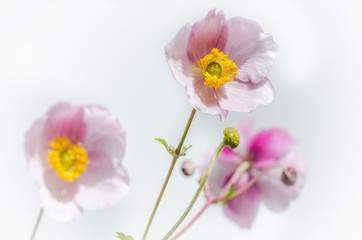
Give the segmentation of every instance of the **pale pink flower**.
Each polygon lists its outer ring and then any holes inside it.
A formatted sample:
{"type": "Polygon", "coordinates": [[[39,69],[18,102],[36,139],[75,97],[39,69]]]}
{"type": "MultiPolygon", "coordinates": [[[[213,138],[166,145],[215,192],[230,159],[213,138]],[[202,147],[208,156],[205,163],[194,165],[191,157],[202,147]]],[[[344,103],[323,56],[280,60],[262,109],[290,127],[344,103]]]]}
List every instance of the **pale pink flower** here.
{"type": "Polygon", "coordinates": [[[74,106],[67,103],[59,103],[52,107],[44,116],[37,119],[26,133],[25,140],[25,150],[29,169],[31,174],[35,179],[40,192],[43,208],[54,220],[63,221],[75,220],[81,217],[83,209],[91,210],[102,209],[114,205],[129,193],[129,177],[121,162],[125,152],[126,139],[124,130],[115,117],[111,116],[108,110],[102,107],[93,105],[85,106],[74,106]]]}
{"type": "Polygon", "coordinates": [[[241,17],[236,17],[226,20],[223,11],[216,12],[214,8],[202,19],[192,25],[187,24],[182,27],[174,38],[165,48],[166,57],[174,78],[185,88],[190,104],[198,111],[215,115],[219,115],[221,119],[226,119],[228,111],[249,112],[253,110],[259,105],[268,105],[274,100],[274,90],[267,76],[276,58],[277,46],[270,34],[264,33],[262,27],[255,21],[241,17]]]}
{"type": "MultiPolygon", "coordinates": [[[[263,170],[276,164],[291,168],[296,171],[297,177],[295,185],[287,185],[283,183],[282,178],[283,169],[279,167],[273,168],[264,175],[253,185],[244,192],[237,196],[227,201],[224,210],[227,216],[241,227],[246,228],[250,228],[258,211],[260,203],[263,202],[270,210],[279,212],[284,210],[288,207],[289,202],[297,197],[304,184],[307,170],[305,162],[302,156],[289,148],[297,142],[284,130],[279,128],[272,128],[268,130],[264,130],[253,135],[251,132],[253,121],[249,120],[244,120],[238,128],[240,136],[240,143],[238,147],[234,149],[227,147],[223,149],[218,158],[211,175],[208,180],[213,194],[217,195],[226,184],[236,169],[245,161],[250,161],[252,166],[248,171],[243,173],[238,179],[235,184],[235,191],[243,187],[263,170]]],[[[211,151],[208,157],[210,158],[211,151]]]]}

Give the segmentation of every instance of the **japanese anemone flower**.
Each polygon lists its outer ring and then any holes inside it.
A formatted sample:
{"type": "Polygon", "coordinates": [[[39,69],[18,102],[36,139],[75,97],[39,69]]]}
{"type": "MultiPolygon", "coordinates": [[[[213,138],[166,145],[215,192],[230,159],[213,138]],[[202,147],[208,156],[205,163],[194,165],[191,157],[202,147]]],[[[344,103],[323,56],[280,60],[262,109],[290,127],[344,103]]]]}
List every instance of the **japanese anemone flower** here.
{"type": "Polygon", "coordinates": [[[108,110],[102,107],[93,105],[85,106],[74,106],[67,103],[59,103],[52,107],[44,116],[37,119],[26,133],[25,138],[25,150],[29,169],[31,174],[35,179],[40,192],[43,208],[56,221],[66,221],[80,219],[83,209],[91,210],[102,209],[114,205],[129,193],[129,177],[121,162],[125,152],[125,132],[115,117],[111,116],[108,110]]]}
{"type": "MultiPolygon", "coordinates": [[[[244,120],[238,128],[240,136],[240,141],[239,146],[234,149],[227,147],[224,148],[219,155],[213,171],[208,179],[210,188],[213,195],[218,195],[232,177],[245,162],[249,167],[243,172],[238,172],[240,174],[234,183],[234,193],[247,185],[253,178],[260,178],[245,191],[233,198],[226,200],[224,210],[225,214],[242,228],[250,228],[256,216],[261,202],[263,202],[270,210],[278,212],[283,211],[288,207],[290,201],[297,197],[304,184],[307,170],[304,158],[298,153],[289,149],[297,142],[284,130],[279,128],[272,128],[268,130],[264,130],[254,135],[250,132],[254,121],[248,120],[244,120]]],[[[210,161],[211,151],[207,157],[207,161],[210,161]]]]}
{"type": "Polygon", "coordinates": [[[226,20],[223,11],[216,12],[214,8],[202,19],[192,25],[187,24],[182,27],[174,38],[165,48],[166,58],[174,78],[185,88],[190,104],[198,111],[214,115],[219,115],[222,120],[227,117],[228,111],[247,112],[254,110],[257,106],[270,104],[274,98],[274,90],[267,76],[276,58],[277,46],[270,34],[264,33],[262,27],[255,21],[241,17],[236,17],[226,20]]]}

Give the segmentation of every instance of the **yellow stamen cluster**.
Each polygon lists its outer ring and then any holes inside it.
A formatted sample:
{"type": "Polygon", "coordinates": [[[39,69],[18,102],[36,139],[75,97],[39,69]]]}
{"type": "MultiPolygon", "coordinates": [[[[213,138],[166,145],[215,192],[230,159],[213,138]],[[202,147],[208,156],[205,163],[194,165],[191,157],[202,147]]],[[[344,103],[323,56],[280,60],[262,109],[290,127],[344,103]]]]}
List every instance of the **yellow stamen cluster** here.
{"type": "Polygon", "coordinates": [[[200,60],[197,65],[202,71],[201,76],[204,76],[204,84],[216,89],[235,78],[237,69],[238,69],[236,65],[232,60],[228,59],[229,54],[224,54],[217,49],[218,48],[213,48],[210,53],[200,60]]]}
{"type": "Polygon", "coordinates": [[[66,136],[62,137],[56,136],[49,144],[52,149],[48,150],[48,160],[51,168],[55,169],[57,174],[62,180],[69,181],[73,181],[77,179],[82,173],[86,171],[86,166],[88,163],[86,150],[82,148],[82,146],[80,142],[74,145],[70,141],[66,136]]]}

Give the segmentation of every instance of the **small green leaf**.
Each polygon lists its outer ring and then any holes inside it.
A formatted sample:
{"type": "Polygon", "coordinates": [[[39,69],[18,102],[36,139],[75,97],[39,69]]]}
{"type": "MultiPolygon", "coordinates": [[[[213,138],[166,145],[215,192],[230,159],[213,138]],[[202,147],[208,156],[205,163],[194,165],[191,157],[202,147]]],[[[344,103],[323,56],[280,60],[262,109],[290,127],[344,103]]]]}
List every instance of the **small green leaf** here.
{"type": "Polygon", "coordinates": [[[180,152],[180,156],[185,156],[186,155],[186,151],[192,147],[192,145],[188,146],[189,147],[184,146],[182,147],[182,151],[180,152]]]}
{"type": "Polygon", "coordinates": [[[185,152],[193,146],[191,145],[187,147],[185,146],[183,146],[183,151],[185,152]]]}
{"type": "Polygon", "coordinates": [[[169,145],[168,144],[166,140],[160,138],[156,138],[154,139],[164,145],[167,151],[171,154],[173,154],[175,152],[175,148],[173,146],[169,145]]]}
{"type": "Polygon", "coordinates": [[[118,232],[117,231],[118,238],[120,238],[122,240],[128,240],[126,235],[122,233],[118,232]]]}
{"type": "Polygon", "coordinates": [[[160,138],[156,138],[154,139],[164,145],[167,150],[168,150],[168,145],[166,141],[166,140],[160,138]]]}
{"type": "Polygon", "coordinates": [[[120,238],[122,240],[134,240],[134,238],[132,236],[128,235],[126,236],[125,234],[118,232],[117,231],[118,238],[120,238]]]}

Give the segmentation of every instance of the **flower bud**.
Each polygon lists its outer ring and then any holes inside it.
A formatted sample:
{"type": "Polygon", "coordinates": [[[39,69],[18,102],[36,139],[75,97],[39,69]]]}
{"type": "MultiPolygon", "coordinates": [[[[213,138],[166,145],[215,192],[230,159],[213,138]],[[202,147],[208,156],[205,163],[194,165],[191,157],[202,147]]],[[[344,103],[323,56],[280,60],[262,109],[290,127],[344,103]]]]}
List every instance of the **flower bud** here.
{"type": "Polygon", "coordinates": [[[287,169],[283,170],[281,178],[282,178],[282,182],[287,185],[289,186],[290,185],[294,185],[297,179],[297,175],[296,171],[292,168],[288,167],[287,169]]]}
{"type": "Polygon", "coordinates": [[[223,132],[224,134],[224,140],[227,145],[231,148],[233,149],[237,147],[238,146],[240,141],[240,137],[238,132],[235,128],[229,127],[227,128],[225,128],[223,132]]]}
{"type": "Polygon", "coordinates": [[[183,162],[182,167],[182,171],[185,176],[189,176],[193,174],[195,171],[195,164],[192,162],[188,160],[187,160],[183,162]]]}

